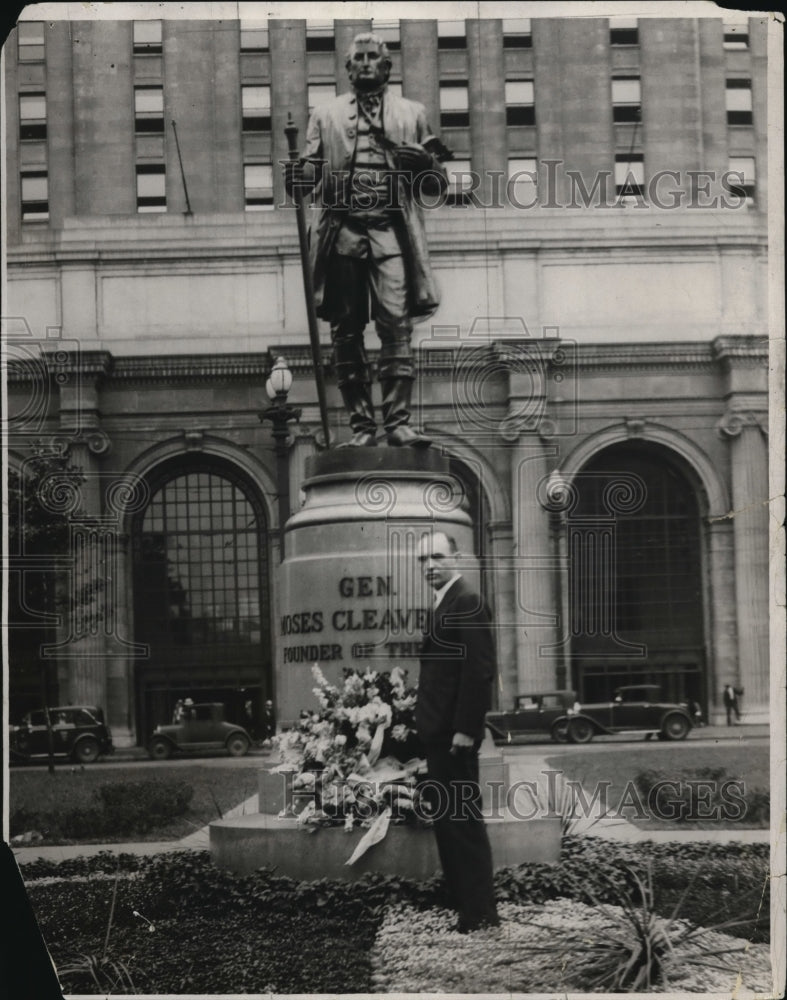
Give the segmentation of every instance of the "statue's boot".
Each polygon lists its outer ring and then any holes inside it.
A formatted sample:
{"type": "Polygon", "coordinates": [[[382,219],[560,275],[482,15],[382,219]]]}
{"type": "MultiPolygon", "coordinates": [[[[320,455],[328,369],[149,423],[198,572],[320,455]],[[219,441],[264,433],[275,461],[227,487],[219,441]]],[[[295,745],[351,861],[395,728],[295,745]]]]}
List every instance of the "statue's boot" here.
{"type": "Polygon", "coordinates": [[[351,427],[353,434],[349,441],[341,443],[338,447],[367,447],[376,446],[376,426],[370,391],[370,384],[366,382],[353,380],[339,386],[345,407],[349,414],[351,427]]]}
{"type": "Polygon", "coordinates": [[[405,377],[381,378],[381,385],[383,394],[382,405],[383,420],[388,444],[395,447],[406,446],[426,448],[431,445],[431,439],[409,425],[411,398],[413,379],[405,377]]]}

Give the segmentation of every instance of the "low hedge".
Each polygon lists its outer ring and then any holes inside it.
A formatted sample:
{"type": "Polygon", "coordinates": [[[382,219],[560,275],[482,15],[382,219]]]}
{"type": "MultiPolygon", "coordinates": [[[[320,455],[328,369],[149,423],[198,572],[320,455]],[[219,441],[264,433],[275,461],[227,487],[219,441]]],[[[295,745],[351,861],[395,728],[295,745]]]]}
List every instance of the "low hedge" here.
{"type": "MultiPolygon", "coordinates": [[[[108,955],[129,967],[137,991],[169,993],[262,992],[373,992],[369,953],[387,905],[398,901],[423,909],[446,905],[443,880],[435,878],[422,882],[373,874],[353,883],[321,881],[300,883],[265,868],[244,877],[216,869],[207,852],[175,852],[151,858],[116,859],[107,854],[53,866],[41,862],[22,868],[32,903],[56,965],[64,969],[75,954],[101,955],[115,896],[108,955]],[[92,873],[103,877],[87,881],[49,882],[51,876],[82,877],[92,873]]],[[[692,885],[678,915],[703,926],[760,915],[760,920],[727,931],[754,941],[768,941],[769,847],[758,844],[624,844],[592,838],[565,838],[561,865],[521,865],[495,873],[497,899],[533,903],[561,897],[587,900],[588,891],[612,903],[618,892],[634,888],[626,867],[652,873],[655,910],[668,917],[688,885],[692,885]]],[[[88,992],[88,973],[73,973],[65,984],[69,992],[88,992]]]]}
{"type": "Polygon", "coordinates": [[[22,807],[12,810],[10,816],[11,837],[33,830],[39,830],[47,840],[99,840],[109,834],[127,837],[146,833],[186,813],[194,793],[192,786],[180,780],[167,778],[125,780],[103,784],[94,789],[87,805],[75,806],[67,809],[37,810],[22,807]]]}

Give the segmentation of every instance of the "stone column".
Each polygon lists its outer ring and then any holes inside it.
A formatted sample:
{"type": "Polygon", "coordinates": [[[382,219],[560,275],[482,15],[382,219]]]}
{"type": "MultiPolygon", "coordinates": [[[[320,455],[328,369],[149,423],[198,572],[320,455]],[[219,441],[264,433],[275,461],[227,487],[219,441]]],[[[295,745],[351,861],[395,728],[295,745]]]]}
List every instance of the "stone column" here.
{"type": "Polygon", "coordinates": [[[484,205],[490,204],[491,198],[504,189],[507,172],[507,147],[505,113],[504,76],[502,20],[492,19],[467,20],[467,43],[469,66],[469,94],[472,159],[471,168],[482,178],[477,194],[484,205]],[[503,177],[493,184],[492,171],[498,171],[503,177]]]}
{"type": "Polygon", "coordinates": [[[366,19],[343,19],[334,21],[335,51],[335,67],[336,89],[337,94],[343,94],[350,90],[350,85],[346,67],[347,53],[354,37],[361,32],[368,32],[372,30],[371,20],[366,19]]]}
{"type": "Polygon", "coordinates": [[[736,677],[738,672],[738,647],[737,638],[733,524],[731,518],[708,518],[707,529],[707,541],[710,619],[710,634],[708,643],[711,659],[706,672],[708,689],[707,693],[708,715],[710,723],[721,723],[726,720],[721,698],[722,689],[727,680],[736,677]]]}
{"type": "Polygon", "coordinates": [[[769,714],[769,638],[768,497],[767,444],[763,430],[753,415],[732,413],[720,425],[721,432],[730,438],[732,478],[732,517],[734,537],[734,571],[738,642],[738,668],[735,678],[721,678],[722,684],[728,679],[745,690],[742,705],[747,721],[767,721],[769,714]]]}
{"type": "Polygon", "coordinates": [[[408,20],[400,20],[402,72],[403,90],[404,96],[424,104],[428,121],[433,131],[439,132],[439,75],[437,55],[437,22],[433,20],[408,20]]]}
{"type": "Polygon", "coordinates": [[[271,100],[272,155],[274,190],[274,204],[281,205],[285,198],[283,174],[280,164],[289,158],[287,142],[284,131],[290,111],[298,131],[298,144],[302,151],[305,141],[308,112],[306,49],[306,22],[302,20],[275,19],[270,21],[270,50],[272,87],[271,100]]]}
{"type": "Polygon", "coordinates": [[[514,574],[510,571],[511,555],[514,550],[514,538],[513,527],[510,522],[495,522],[488,525],[489,556],[491,565],[495,626],[497,663],[498,671],[493,704],[502,709],[510,707],[519,689],[519,674],[517,662],[517,646],[518,632],[516,624],[516,598],[514,574]]]}
{"type": "Polygon", "coordinates": [[[527,436],[518,441],[512,452],[511,482],[514,531],[514,559],[512,568],[515,581],[515,619],[517,626],[517,661],[518,687],[520,691],[547,689],[555,687],[557,671],[557,639],[558,609],[555,605],[553,578],[556,568],[550,545],[549,516],[540,499],[550,470],[549,459],[554,462],[557,449],[552,446],[545,446],[537,436],[527,436]]]}

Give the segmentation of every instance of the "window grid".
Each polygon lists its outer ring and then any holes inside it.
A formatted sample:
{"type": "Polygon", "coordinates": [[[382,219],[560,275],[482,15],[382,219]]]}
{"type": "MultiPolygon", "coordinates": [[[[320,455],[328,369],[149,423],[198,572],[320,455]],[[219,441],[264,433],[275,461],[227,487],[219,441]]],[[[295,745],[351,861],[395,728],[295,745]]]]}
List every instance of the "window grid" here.
{"type": "Polygon", "coordinates": [[[150,87],[134,87],[135,113],[135,133],[140,134],[164,134],[164,117],[163,88],[156,86],[150,87]]]}
{"type": "Polygon", "coordinates": [[[505,81],[506,126],[532,126],[536,124],[535,114],[534,85],[532,80],[522,80],[518,81],[505,81]]]}
{"type": "Polygon", "coordinates": [[[45,39],[44,22],[37,22],[21,21],[17,27],[17,48],[19,62],[43,61],[45,57],[45,39]]]}
{"type": "Polygon", "coordinates": [[[438,20],[438,49],[466,49],[467,45],[465,21],[444,21],[438,20]]]}
{"type": "Polygon", "coordinates": [[[723,32],[723,47],[727,50],[741,50],[749,48],[749,43],[748,22],[744,23],[724,23],[723,32]]]}
{"type": "Polygon", "coordinates": [[[325,104],[336,96],[335,84],[319,83],[313,83],[308,85],[307,90],[308,110],[310,115],[315,108],[325,104]]]}
{"type": "Polygon", "coordinates": [[[244,189],[245,211],[251,211],[265,210],[273,207],[273,168],[271,163],[264,164],[244,164],[244,189]]]}
{"type": "Polygon", "coordinates": [[[331,52],[335,51],[334,25],[332,20],[307,20],[306,37],[306,52],[331,52]]]}
{"type": "Polygon", "coordinates": [[[240,18],[240,52],[251,52],[264,53],[269,51],[269,30],[267,21],[251,20],[240,18]]]}
{"type": "Polygon", "coordinates": [[[730,190],[736,195],[744,199],[747,205],[755,205],[756,181],[756,162],[754,157],[730,157],[728,169],[740,176],[740,181],[735,181],[730,177],[730,190]]]}
{"type": "Polygon", "coordinates": [[[751,79],[727,79],[726,84],[726,90],[725,94],[727,121],[728,125],[749,125],[753,124],[751,79]]]}
{"type": "Polygon", "coordinates": [[[641,86],[639,77],[614,77],[612,81],[613,122],[618,123],[638,123],[641,119],[641,86]]]}
{"type": "Polygon", "coordinates": [[[46,94],[41,92],[23,93],[19,95],[20,135],[20,140],[42,140],[47,138],[47,127],[46,94]]]}
{"type": "Polygon", "coordinates": [[[616,154],[615,161],[615,175],[616,197],[624,202],[639,200],[644,196],[644,158],[642,153],[616,154]]]}
{"type": "Polygon", "coordinates": [[[149,55],[162,53],[162,22],[158,20],[133,21],[133,51],[135,55],[149,55]]]}
{"type": "Polygon", "coordinates": [[[34,171],[22,171],[21,176],[21,213],[23,222],[44,221],[49,220],[48,189],[48,173],[44,169],[34,171]]]}
{"type": "Polygon", "coordinates": [[[137,569],[143,623],[148,639],[168,645],[190,645],[200,643],[259,643],[261,639],[259,534],[260,524],[253,506],[239,486],[213,472],[189,472],[165,483],[154,495],[144,515],[138,543],[137,569]]]}
{"type": "Polygon", "coordinates": [[[531,19],[527,18],[520,18],[516,19],[503,19],[503,48],[532,48],[532,36],[531,19]]]}
{"type": "Polygon", "coordinates": [[[241,91],[242,117],[242,128],[244,132],[271,132],[271,88],[267,85],[255,85],[253,86],[242,86],[241,91]]]}
{"type": "Polygon", "coordinates": [[[638,18],[614,17],[610,19],[610,44],[614,46],[621,45],[639,45],[638,26],[638,18]]]}
{"type": "Polygon", "coordinates": [[[469,127],[469,107],[468,86],[466,81],[452,81],[440,84],[440,124],[442,128],[459,127],[469,127]]]}
{"type": "Polygon", "coordinates": [[[136,168],[136,174],[137,196],[136,200],[138,213],[166,212],[166,175],[165,166],[160,164],[138,164],[136,168]]]}

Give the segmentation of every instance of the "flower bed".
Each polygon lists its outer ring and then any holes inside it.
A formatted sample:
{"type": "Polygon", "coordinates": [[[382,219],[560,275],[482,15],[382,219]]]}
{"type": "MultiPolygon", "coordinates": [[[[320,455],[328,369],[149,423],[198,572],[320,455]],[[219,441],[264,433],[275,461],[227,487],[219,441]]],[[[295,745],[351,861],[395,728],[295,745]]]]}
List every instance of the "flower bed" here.
{"type": "MultiPolygon", "coordinates": [[[[728,929],[739,937],[722,939],[725,961],[743,945],[757,959],[744,966],[744,985],[761,984],[766,951],[748,942],[767,940],[769,861],[767,845],[733,844],[689,845],[619,844],[587,838],[567,838],[560,866],[522,865],[495,873],[496,892],[504,919],[502,930],[467,936],[454,935],[440,878],[420,883],[394,877],[368,876],[354,883],[326,882],[299,883],[264,869],[243,878],[215,868],[207,852],[177,852],[153,858],[113,858],[107,855],[56,864],[39,862],[22,867],[32,905],[58,970],[74,969],[64,981],[68,992],[109,993],[108,981],[99,990],[88,967],[76,961],[78,955],[94,957],[128,970],[135,989],[113,989],[114,993],[364,993],[402,988],[407,967],[421,968],[421,948],[431,953],[441,976],[424,973],[416,991],[472,989],[477,981],[486,993],[508,979],[505,989],[532,989],[544,964],[521,945],[535,923],[564,922],[568,952],[554,965],[548,990],[588,990],[592,968],[580,973],[578,959],[583,934],[601,942],[612,940],[620,899],[636,899],[637,886],[628,868],[643,878],[649,866],[653,872],[653,918],[668,919],[684,894],[679,931],[688,919],[699,925],[760,914],[760,924],[750,921],[728,929]],[[459,958],[478,969],[477,979],[457,983],[459,958]],[[746,901],[743,890],[754,885],[755,897],[746,901]],[[568,987],[567,962],[577,984],[568,987]],[[119,871],[117,883],[106,876],[119,871]]],[[[680,980],[680,989],[705,989],[707,980],[680,980]]]]}

